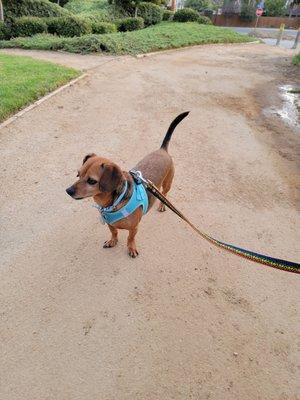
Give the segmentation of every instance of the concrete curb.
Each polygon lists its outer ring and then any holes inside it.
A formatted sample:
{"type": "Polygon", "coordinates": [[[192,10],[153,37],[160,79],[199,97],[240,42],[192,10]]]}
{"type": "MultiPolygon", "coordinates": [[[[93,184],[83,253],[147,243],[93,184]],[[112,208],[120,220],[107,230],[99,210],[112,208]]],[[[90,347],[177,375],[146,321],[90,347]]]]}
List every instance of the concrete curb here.
{"type": "Polygon", "coordinates": [[[67,88],[74,85],[75,84],[79,81],[87,77],[89,73],[85,73],[79,76],[79,77],[72,80],[66,84],[51,92],[23,109],[11,117],[6,120],[2,123],[0,123],[0,130],[6,127],[30,111],[49,99],[61,92],[67,88]]]}
{"type": "Polygon", "coordinates": [[[258,40],[254,40],[256,41],[237,43],[211,43],[203,44],[188,46],[173,48],[154,52],[144,53],[135,55],[136,58],[141,58],[153,56],[155,55],[168,53],[176,51],[194,48],[198,48],[203,47],[208,45],[211,46],[215,46],[242,45],[259,44],[262,42],[258,40]]]}

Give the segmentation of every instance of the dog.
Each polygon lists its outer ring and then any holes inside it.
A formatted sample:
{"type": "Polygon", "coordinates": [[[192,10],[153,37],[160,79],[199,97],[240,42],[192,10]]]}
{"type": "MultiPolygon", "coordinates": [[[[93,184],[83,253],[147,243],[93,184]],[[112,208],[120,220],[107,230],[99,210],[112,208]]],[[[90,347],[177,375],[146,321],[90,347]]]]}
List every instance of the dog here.
{"type": "MultiPolygon", "coordinates": [[[[73,185],[66,189],[68,195],[77,200],[92,197],[100,211],[107,218],[106,222],[111,233],[111,238],[104,243],[104,248],[111,248],[117,245],[118,239],[118,229],[124,229],[129,231],[127,242],[128,253],[130,257],[135,258],[139,255],[136,245],[135,239],[142,216],[151,209],[155,201],[155,197],[151,194],[146,192],[142,184],[137,185],[130,173],[122,170],[119,166],[110,160],[96,155],[93,153],[85,156],[81,167],[78,172],[78,179],[73,185]],[[110,217],[117,219],[116,222],[110,222],[110,217]]],[[[174,164],[172,159],[168,152],[169,143],[176,127],[190,112],[184,112],[176,117],[170,125],[168,130],[159,149],[147,155],[135,166],[134,170],[141,172],[144,178],[150,180],[157,187],[162,189],[162,193],[166,196],[171,187],[174,175],[174,164]]],[[[165,211],[165,205],[160,203],[158,209],[161,212],[165,211]]]]}

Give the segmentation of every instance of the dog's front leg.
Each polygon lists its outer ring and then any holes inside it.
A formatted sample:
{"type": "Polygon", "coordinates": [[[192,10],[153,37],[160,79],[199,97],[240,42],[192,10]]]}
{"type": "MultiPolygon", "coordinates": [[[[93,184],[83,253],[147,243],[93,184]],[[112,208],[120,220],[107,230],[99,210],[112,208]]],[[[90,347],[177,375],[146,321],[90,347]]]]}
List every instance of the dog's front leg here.
{"type": "Polygon", "coordinates": [[[114,227],[110,225],[108,225],[108,226],[110,230],[112,235],[110,240],[106,241],[103,246],[105,248],[110,248],[115,247],[118,241],[118,232],[117,228],[114,227]]]}
{"type": "Polygon", "coordinates": [[[137,226],[129,230],[129,235],[127,241],[128,253],[130,257],[135,258],[137,257],[139,253],[138,253],[135,242],[135,237],[137,233],[138,229],[137,226]]]}

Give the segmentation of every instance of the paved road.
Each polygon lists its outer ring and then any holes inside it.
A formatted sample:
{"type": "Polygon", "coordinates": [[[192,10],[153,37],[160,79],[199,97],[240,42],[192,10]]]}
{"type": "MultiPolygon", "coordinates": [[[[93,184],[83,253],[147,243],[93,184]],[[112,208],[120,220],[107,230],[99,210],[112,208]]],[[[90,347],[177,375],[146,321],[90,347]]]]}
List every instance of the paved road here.
{"type": "MultiPolygon", "coordinates": [[[[253,28],[235,27],[228,27],[228,29],[232,29],[241,34],[245,34],[245,35],[253,31],[253,28]]],[[[258,32],[263,32],[263,33],[271,36],[272,35],[277,35],[278,31],[278,29],[268,28],[258,28],[258,32]]],[[[294,39],[290,40],[282,40],[280,44],[280,47],[288,49],[292,48],[294,44],[294,39]]],[[[277,40],[274,38],[266,38],[262,37],[261,40],[265,43],[269,45],[275,46],[277,40]]],[[[297,30],[286,29],[284,34],[294,38],[295,38],[297,34],[297,30]]],[[[300,44],[299,42],[298,48],[300,48],[300,44]]]]}
{"type": "Polygon", "coordinates": [[[105,251],[101,246],[108,236],[108,229],[101,224],[91,201],[74,201],[65,194],[65,188],[74,181],[84,155],[92,151],[108,157],[127,169],[148,152],[158,147],[172,118],[182,111],[191,110],[189,117],[176,129],[170,147],[177,169],[170,197],[196,224],[222,239],[279,257],[299,260],[299,218],[296,188],[299,178],[297,148],[300,137],[279,122],[276,116],[261,118],[261,108],[276,101],[277,85],[291,82],[290,51],[262,45],[205,46],[163,53],[139,59],[131,57],[106,58],[94,56],[87,57],[58,53],[18,52],[88,69],[88,77],[50,99],[0,131],[1,170],[0,333],[0,398],[4,400],[238,400],[297,400],[299,392],[297,347],[299,336],[299,281],[295,275],[260,266],[221,251],[201,240],[170,212],[162,214],[153,210],[142,222],[137,238],[140,255],[135,261],[127,256],[125,234],[116,248],[105,251]]]}
{"type": "MultiPolygon", "coordinates": [[[[253,31],[253,28],[239,27],[234,27],[231,29],[233,29],[239,33],[243,34],[247,34],[252,31],[253,31]]],[[[260,31],[271,34],[278,32],[278,29],[270,28],[256,28],[260,31]]],[[[296,37],[297,33],[297,30],[293,29],[285,29],[285,33],[291,36],[292,36],[296,37]]]]}

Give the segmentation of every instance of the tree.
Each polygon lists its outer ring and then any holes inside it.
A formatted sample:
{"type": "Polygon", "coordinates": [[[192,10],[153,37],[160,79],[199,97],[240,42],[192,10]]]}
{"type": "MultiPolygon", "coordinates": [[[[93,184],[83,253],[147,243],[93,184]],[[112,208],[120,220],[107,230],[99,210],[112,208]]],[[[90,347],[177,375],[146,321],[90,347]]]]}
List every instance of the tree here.
{"type": "Polygon", "coordinates": [[[0,21],[4,21],[4,14],[2,0],[0,0],[0,21]]]}
{"type": "Polygon", "coordinates": [[[222,11],[223,14],[239,14],[241,10],[241,0],[224,0],[222,11]]]}
{"type": "Polygon", "coordinates": [[[172,0],[171,3],[171,10],[175,12],[176,10],[176,0],[172,0]]]}
{"type": "Polygon", "coordinates": [[[266,15],[274,17],[283,16],[286,14],[286,0],[266,0],[265,3],[265,7],[266,15]]]}
{"type": "Polygon", "coordinates": [[[199,12],[201,12],[204,10],[213,8],[212,7],[212,3],[208,0],[186,0],[185,5],[185,7],[194,9],[195,10],[199,12]]]}
{"type": "Polygon", "coordinates": [[[241,17],[243,20],[250,21],[254,19],[255,19],[256,13],[255,14],[256,8],[256,0],[244,0],[242,1],[241,10],[241,17]]]}

